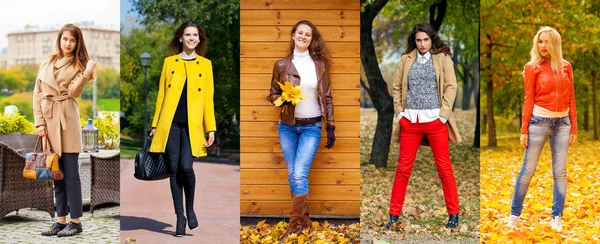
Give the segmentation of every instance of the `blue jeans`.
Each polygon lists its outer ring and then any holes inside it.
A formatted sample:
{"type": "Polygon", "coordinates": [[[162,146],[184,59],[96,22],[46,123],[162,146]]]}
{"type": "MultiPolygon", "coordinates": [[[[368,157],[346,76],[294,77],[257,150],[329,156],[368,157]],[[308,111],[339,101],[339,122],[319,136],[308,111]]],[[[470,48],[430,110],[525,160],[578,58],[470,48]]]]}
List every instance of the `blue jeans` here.
{"type": "Polygon", "coordinates": [[[511,215],[520,216],[523,208],[523,202],[530,184],[531,179],[535,172],[540,156],[542,150],[547,138],[550,137],[550,144],[552,156],[552,167],[554,184],[553,189],[553,198],[552,217],[562,215],[564,207],[566,192],[566,164],[569,145],[571,125],[569,117],[555,118],[545,118],[532,115],[529,126],[528,143],[526,149],[522,168],[516,180],[511,210],[511,215]]]}
{"type": "Polygon", "coordinates": [[[304,194],[308,193],[308,176],[309,170],[320,143],[322,123],[318,122],[312,125],[289,125],[279,122],[278,133],[283,154],[288,170],[288,179],[290,186],[291,194],[304,194]]]}

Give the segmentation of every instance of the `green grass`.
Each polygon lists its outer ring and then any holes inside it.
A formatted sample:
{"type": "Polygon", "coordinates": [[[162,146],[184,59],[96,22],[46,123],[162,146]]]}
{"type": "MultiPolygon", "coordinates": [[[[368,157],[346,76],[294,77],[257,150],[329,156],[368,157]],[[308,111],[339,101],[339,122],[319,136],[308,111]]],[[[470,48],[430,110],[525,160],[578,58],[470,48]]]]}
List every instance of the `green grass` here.
{"type": "Polygon", "coordinates": [[[120,145],[120,149],[121,157],[124,158],[135,158],[136,153],[140,152],[142,147],[143,142],[139,141],[132,140],[131,138],[124,138],[124,136],[121,136],[120,145]]]}
{"type": "Polygon", "coordinates": [[[98,104],[99,110],[104,111],[120,111],[120,99],[118,98],[102,98],[98,100],[98,104]]]}

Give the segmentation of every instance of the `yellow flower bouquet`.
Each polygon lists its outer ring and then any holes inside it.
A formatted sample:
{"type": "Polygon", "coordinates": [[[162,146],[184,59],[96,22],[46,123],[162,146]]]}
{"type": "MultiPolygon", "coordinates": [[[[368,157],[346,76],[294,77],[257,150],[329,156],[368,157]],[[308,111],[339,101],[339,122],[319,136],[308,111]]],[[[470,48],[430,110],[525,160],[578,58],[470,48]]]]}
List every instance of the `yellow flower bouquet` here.
{"type": "Polygon", "coordinates": [[[294,87],[290,81],[285,81],[284,83],[278,82],[279,85],[283,91],[281,96],[274,101],[275,106],[279,107],[280,106],[285,102],[289,102],[295,105],[299,104],[299,103],[302,99],[306,98],[306,95],[301,92],[302,88],[301,86],[296,86],[294,87]]]}

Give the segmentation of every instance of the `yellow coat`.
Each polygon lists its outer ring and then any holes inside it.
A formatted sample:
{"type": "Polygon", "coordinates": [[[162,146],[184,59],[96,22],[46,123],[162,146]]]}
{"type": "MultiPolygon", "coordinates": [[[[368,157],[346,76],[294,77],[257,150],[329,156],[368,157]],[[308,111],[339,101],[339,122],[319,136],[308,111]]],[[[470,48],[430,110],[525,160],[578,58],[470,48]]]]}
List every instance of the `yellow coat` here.
{"type": "Polygon", "coordinates": [[[187,91],[188,125],[192,155],[195,157],[207,156],[207,152],[204,144],[206,140],[205,133],[212,131],[216,131],[213,96],[214,92],[214,85],[211,61],[198,55],[192,65],[184,66],[184,63],[179,54],[165,58],[159,84],[159,87],[152,125],[156,129],[149,151],[161,153],[166,151],[165,150],[173,118],[187,77],[187,91]]]}

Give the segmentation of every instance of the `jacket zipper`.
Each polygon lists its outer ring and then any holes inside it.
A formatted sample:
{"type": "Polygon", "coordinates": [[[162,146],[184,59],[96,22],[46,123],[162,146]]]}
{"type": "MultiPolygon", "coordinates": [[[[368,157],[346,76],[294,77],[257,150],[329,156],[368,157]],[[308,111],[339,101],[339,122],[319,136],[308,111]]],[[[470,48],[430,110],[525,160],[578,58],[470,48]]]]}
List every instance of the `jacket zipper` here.
{"type": "Polygon", "coordinates": [[[555,103],[556,107],[555,112],[558,112],[558,105],[559,101],[558,92],[559,88],[558,85],[558,79],[556,78],[556,74],[553,72],[555,80],[555,86],[556,84],[555,91],[556,98],[555,103]]]}

